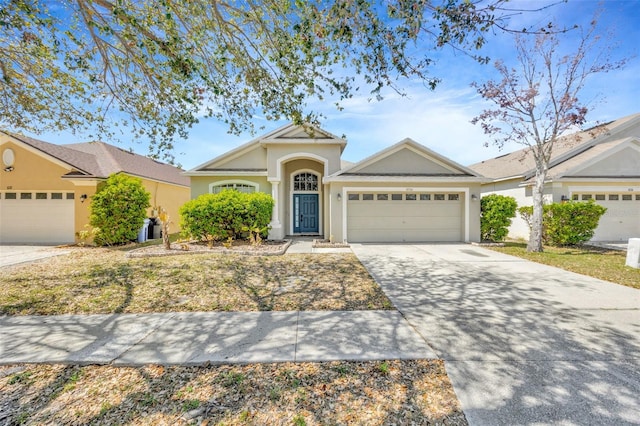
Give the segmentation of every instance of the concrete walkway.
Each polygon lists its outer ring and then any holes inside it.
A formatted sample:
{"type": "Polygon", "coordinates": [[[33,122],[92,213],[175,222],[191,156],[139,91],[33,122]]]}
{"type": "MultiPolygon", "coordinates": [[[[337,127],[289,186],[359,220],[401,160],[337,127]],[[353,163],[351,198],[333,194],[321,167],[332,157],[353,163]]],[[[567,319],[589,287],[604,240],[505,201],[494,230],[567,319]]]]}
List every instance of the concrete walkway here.
{"type": "Polygon", "coordinates": [[[52,246],[30,245],[0,245],[0,267],[1,267],[24,263],[61,255],[69,253],[69,251],[61,247],[52,246]]]}
{"type": "Polygon", "coordinates": [[[0,364],[31,363],[63,363],[131,365],[160,364],[198,365],[205,363],[230,363],[308,361],[412,359],[435,358],[433,351],[397,311],[315,311],[311,312],[238,312],[95,315],[30,316],[0,317],[0,364]]]}
{"type": "Polygon", "coordinates": [[[640,425],[640,291],[465,244],[352,245],[352,249],[382,287],[386,295],[425,339],[438,356],[445,360],[446,368],[470,425],[640,425]]]}

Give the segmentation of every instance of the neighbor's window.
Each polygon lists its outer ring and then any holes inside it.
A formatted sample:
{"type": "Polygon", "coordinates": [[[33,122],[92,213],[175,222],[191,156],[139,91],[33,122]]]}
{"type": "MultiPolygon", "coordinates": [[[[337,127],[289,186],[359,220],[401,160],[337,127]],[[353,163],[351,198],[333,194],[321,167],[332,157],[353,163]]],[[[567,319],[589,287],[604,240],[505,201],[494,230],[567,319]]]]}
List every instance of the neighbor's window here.
{"type": "Polygon", "coordinates": [[[246,193],[252,193],[256,191],[256,187],[254,185],[243,183],[223,183],[225,184],[213,185],[211,188],[211,193],[216,194],[221,192],[225,190],[235,190],[239,192],[246,193]]]}
{"type": "Polygon", "coordinates": [[[294,176],[293,189],[295,191],[318,191],[318,176],[312,173],[303,172],[298,174],[294,176]]]}

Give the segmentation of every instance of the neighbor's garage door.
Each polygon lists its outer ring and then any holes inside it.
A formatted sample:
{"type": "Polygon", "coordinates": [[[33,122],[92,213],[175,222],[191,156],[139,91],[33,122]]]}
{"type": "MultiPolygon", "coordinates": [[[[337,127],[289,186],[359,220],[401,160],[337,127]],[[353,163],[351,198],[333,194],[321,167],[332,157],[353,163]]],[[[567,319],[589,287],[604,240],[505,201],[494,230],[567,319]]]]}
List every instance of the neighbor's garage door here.
{"type": "Polygon", "coordinates": [[[75,229],[74,220],[74,193],[56,192],[3,192],[0,198],[0,242],[5,244],[14,243],[29,243],[33,244],[42,243],[73,243],[75,229]]]}
{"type": "Polygon", "coordinates": [[[378,192],[374,193],[360,192],[348,193],[347,218],[347,238],[349,242],[457,242],[463,240],[463,193],[424,193],[416,192],[406,193],[378,192]]]}
{"type": "Polygon", "coordinates": [[[601,218],[592,240],[597,241],[628,241],[629,238],[636,237],[640,237],[640,194],[632,193],[584,193],[582,194],[574,194],[574,199],[579,199],[585,201],[589,199],[593,199],[599,204],[607,208],[606,212],[601,218]]]}

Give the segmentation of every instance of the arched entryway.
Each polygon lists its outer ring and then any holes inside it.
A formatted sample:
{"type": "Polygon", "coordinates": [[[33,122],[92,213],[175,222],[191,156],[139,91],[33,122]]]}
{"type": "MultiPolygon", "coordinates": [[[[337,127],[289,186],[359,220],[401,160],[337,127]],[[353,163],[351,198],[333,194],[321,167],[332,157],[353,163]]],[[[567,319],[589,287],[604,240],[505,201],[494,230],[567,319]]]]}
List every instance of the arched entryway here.
{"type": "Polygon", "coordinates": [[[292,205],[291,209],[292,225],[292,234],[318,234],[320,231],[320,205],[321,183],[320,173],[310,169],[303,169],[292,172],[290,185],[292,196],[292,205]]]}

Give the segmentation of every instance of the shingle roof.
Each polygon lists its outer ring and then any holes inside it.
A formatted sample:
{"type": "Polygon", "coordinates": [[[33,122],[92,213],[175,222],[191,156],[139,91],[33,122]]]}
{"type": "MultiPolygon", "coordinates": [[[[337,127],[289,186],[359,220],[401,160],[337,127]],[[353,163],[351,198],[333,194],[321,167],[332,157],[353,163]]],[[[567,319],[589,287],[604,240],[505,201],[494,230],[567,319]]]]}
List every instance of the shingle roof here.
{"type": "MultiPolygon", "coordinates": [[[[627,124],[640,119],[640,114],[634,114],[609,123],[603,124],[590,129],[568,135],[557,140],[553,149],[548,178],[553,178],[566,168],[558,166],[571,160],[572,168],[579,162],[586,161],[601,151],[592,149],[596,145],[616,139],[616,132],[620,131],[627,124]],[[590,155],[587,151],[592,151],[590,155]]],[[[485,176],[497,179],[501,179],[513,177],[521,177],[528,178],[535,169],[535,160],[529,147],[480,162],[469,166],[469,168],[485,176]]]]}
{"type": "Polygon", "coordinates": [[[190,182],[189,178],[181,174],[182,170],[176,167],[156,161],[150,158],[133,153],[103,142],[91,142],[62,145],[53,144],[28,137],[11,133],[5,132],[14,138],[65,163],[81,172],[83,177],[92,177],[105,178],[114,173],[122,172],[133,175],[183,186],[189,186],[190,182]]]}

